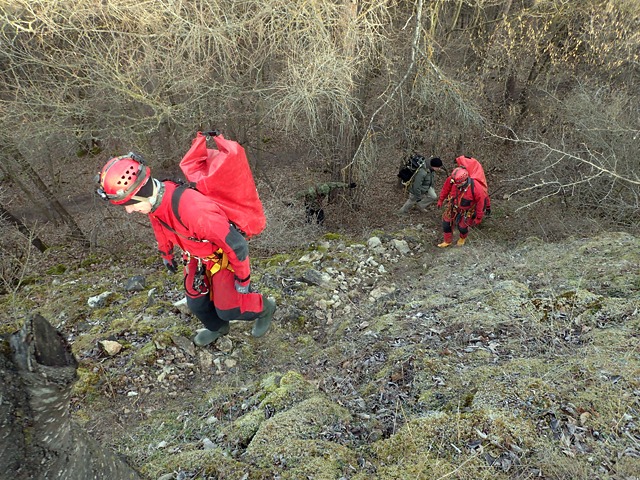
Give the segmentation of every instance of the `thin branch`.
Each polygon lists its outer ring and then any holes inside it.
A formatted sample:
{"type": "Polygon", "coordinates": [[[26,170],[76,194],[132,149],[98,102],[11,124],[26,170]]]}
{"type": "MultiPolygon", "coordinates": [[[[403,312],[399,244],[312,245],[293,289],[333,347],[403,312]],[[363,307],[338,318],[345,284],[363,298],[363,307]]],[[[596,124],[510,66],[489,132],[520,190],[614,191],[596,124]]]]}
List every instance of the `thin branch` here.
{"type": "Polygon", "coordinates": [[[629,178],[618,173],[614,170],[609,169],[597,164],[593,160],[586,159],[570,153],[551,146],[549,144],[539,141],[528,139],[521,139],[512,131],[513,138],[506,137],[493,133],[490,134],[491,137],[510,142],[515,143],[534,145],[540,147],[546,148],[550,153],[554,153],[578,162],[584,164],[591,166],[592,168],[611,177],[633,185],[640,185],[640,181],[629,178]]]}
{"type": "Polygon", "coordinates": [[[388,105],[407,80],[414,68],[416,61],[416,57],[419,50],[420,31],[422,27],[421,23],[423,10],[423,0],[418,0],[414,32],[412,43],[411,58],[409,65],[403,77],[393,89],[387,99],[374,111],[369,120],[368,124],[356,150],[352,157],[352,160],[341,169],[344,176],[347,170],[355,163],[362,149],[365,142],[373,131],[373,124],[375,119],[382,109],[388,105]]]}

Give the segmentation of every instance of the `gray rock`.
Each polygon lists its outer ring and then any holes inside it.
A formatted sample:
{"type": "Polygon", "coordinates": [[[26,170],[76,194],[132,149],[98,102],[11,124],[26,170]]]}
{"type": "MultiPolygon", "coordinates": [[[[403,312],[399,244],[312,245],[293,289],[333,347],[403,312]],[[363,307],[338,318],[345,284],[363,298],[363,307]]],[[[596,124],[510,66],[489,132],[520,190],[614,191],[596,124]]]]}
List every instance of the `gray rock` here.
{"type": "Polygon", "coordinates": [[[305,282],[313,285],[320,286],[328,284],[331,280],[331,276],[329,274],[325,273],[312,269],[310,269],[303,273],[301,280],[305,282]]]}
{"type": "Polygon", "coordinates": [[[125,289],[127,291],[141,291],[145,289],[146,285],[146,280],[144,276],[140,275],[137,275],[130,278],[127,282],[125,289]]]}
{"type": "Polygon", "coordinates": [[[181,313],[185,314],[189,314],[191,312],[190,311],[187,305],[187,301],[186,297],[185,297],[180,300],[176,302],[173,303],[173,306],[177,308],[180,312],[181,313]]]}
{"type": "Polygon", "coordinates": [[[314,252],[310,252],[299,259],[299,262],[304,263],[311,263],[316,262],[322,259],[324,255],[322,252],[316,251],[312,251],[314,252]]]}
{"type": "Polygon", "coordinates": [[[196,353],[195,346],[191,340],[187,338],[180,335],[172,335],[172,339],[173,343],[190,356],[195,357],[196,353]]]}
{"type": "Polygon", "coordinates": [[[381,245],[382,245],[382,243],[379,237],[375,236],[373,237],[372,237],[368,240],[367,244],[369,248],[375,248],[381,245]]]}
{"type": "Polygon", "coordinates": [[[90,308],[99,308],[104,307],[107,303],[108,299],[113,295],[113,292],[107,291],[96,296],[90,297],[87,302],[90,308]]]}
{"type": "Polygon", "coordinates": [[[403,255],[407,255],[412,251],[408,245],[408,243],[404,240],[395,239],[391,242],[397,251],[403,255]]]}

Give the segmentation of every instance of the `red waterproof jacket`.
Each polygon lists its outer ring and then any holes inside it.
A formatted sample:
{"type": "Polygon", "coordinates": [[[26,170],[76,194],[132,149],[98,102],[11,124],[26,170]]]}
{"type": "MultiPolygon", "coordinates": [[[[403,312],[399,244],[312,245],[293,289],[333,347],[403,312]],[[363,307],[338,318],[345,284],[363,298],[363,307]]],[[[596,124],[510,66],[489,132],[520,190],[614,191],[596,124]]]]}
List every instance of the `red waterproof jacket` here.
{"type": "Polygon", "coordinates": [[[452,181],[450,175],[446,180],[441,190],[438,202],[438,206],[442,206],[446,199],[449,201],[454,214],[450,216],[455,217],[455,213],[464,212],[469,212],[472,216],[475,212],[475,217],[476,223],[480,223],[484,215],[484,207],[487,196],[485,190],[478,185],[474,185],[474,180],[470,178],[467,187],[459,191],[452,181]]]}
{"type": "Polygon", "coordinates": [[[178,184],[165,180],[164,184],[164,191],[160,205],[149,215],[160,253],[164,259],[171,260],[174,244],[192,256],[204,259],[208,271],[213,265],[215,260],[207,259],[221,249],[227,255],[229,263],[238,279],[243,280],[248,279],[250,275],[250,263],[247,240],[231,225],[225,213],[213,200],[196,190],[187,187],[182,195],[178,207],[179,221],[174,214],[172,207],[172,197],[178,184]],[[163,222],[169,226],[174,232],[164,226],[163,222]]]}

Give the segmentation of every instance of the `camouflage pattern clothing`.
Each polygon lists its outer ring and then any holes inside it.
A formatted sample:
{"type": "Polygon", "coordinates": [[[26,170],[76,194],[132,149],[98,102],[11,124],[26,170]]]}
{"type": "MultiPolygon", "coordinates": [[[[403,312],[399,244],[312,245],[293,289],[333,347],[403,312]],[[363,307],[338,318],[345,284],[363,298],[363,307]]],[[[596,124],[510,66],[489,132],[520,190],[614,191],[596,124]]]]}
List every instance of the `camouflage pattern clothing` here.
{"type": "Polygon", "coordinates": [[[327,183],[318,184],[296,194],[296,199],[303,199],[305,207],[307,223],[313,223],[322,224],[325,217],[323,208],[326,199],[334,190],[344,188],[351,188],[355,187],[355,184],[349,184],[342,182],[325,182],[327,183]]]}

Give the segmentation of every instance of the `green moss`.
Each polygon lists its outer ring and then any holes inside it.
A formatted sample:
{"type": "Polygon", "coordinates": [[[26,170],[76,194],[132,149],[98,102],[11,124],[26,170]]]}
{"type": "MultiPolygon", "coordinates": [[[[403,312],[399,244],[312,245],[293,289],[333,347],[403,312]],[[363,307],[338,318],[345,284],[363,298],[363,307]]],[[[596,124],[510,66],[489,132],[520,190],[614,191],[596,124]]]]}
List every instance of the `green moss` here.
{"type": "Polygon", "coordinates": [[[152,461],[145,463],[141,469],[142,473],[149,478],[159,478],[161,475],[175,471],[189,471],[198,472],[199,476],[224,479],[233,479],[260,480],[272,477],[267,469],[261,470],[238,461],[229,456],[226,452],[220,449],[212,449],[210,450],[195,450],[171,455],[164,453],[152,461]]]}
{"type": "Polygon", "coordinates": [[[147,266],[151,266],[158,265],[161,260],[157,255],[152,255],[142,259],[142,261],[143,265],[147,266]]]}
{"type": "Polygon", "coordinates": [[[323,235],[323,237],[324,239],[330,241],[337,241],[342,239],[342,237],[340,234],[331,232],[328,232],[323,235]]]}
{"type": "Polygon", "coordinates": [[[287,265],[291,260],[291,254],[275,254],[262,262],[268,267],[287,265]]]}
{"type": "Polygon", "coordinates": [[[90,254],[84,259],[79,263],[79,267],[83,268],[87,268],[92,267],[92,266],[101,264],[104,260],[93,254],[90,254]]]}
{"type": "Polygon", "coordinates": [[[7,337],[4,337],[0,327],[0,355],[1,355],[7,358],[7,359],[11,357],[12,353],[12,350],[9,342],[7,337]]]}
{"type": "Polygon", "coordinates": [[[148,295],[144,292],[138,292],[133,295],[124,303],[123,307],[126,311],[135,312],[140,312],[145,310],[148,304],[148,295]]]}
{"type": "Polygon", "coordinates": [[[302,345],[306,347],[315,345],[316,342],[312,336],[304,334],[302,334],[297,336],[297,341],[302,345]]]}
{"type": "Polygon", "coordinates": [[[272,392],[276,390],[280,386],[280,382],[282,378],[282,374],[278,372],[272,372],[260,380],[260,388],[267,392],[272,392]]]}
{"type": "Polygon", "coordinates": [[[136,351],[133,355],[131,359],[135,364],[144,365],[144,364],[149,365],[154,364],[157,358],[157,350],[156,345],[154,341],[149,341],[141,348],[136,351]]]}
{"type": "Polygon", "coordinates": [[[326,441],[316,440],[303,440],[293,439],[286,447],[282,454],[288,461],[289,468],[283,471],[281,478],[287,480],[313,479],[318,480],[334,480],[342,478],[349,478],[358,460],[357,454],[345,446],[326,441]]]}
{"type": "Polygon", "coordinates": [[[173,345],[173,338],[170,332],[166,331],[159,331],[153,335],[153,341],[158,348],[164,349],[169,346],[173,345]]]}
{"type": "Polygon", "coordinates": [[[60,275],[66,272],[67,268],[65,265],[59,264],[54,266],[53,266],[46,270],[47,275],[60,275]]]}
{"type": "Polygon", "coordinates": [[[538,447],[539,443],[539,435],[534,424],[503,410],[480,411],[466,413],[435,413],[423,418],[414,419],[410,421],[392,437],[375,443],[372,447],[381,468],[378,472],[382,478],[432,478],[456,470],[456,478],[474,479],[511,478],[506,475],[502,477],[500,470],[488,469],[483,457],[477,457],[469,450],[468,445],[482,445],[483,451],[496,458],[506,451],[517,449],[524,454],[538,447]]]}
{"type": "MultiPolygon", "coordinates": [[[[270,386],[263,388],[264,397],[261,403],[262,408],[268,406],[276,411],[284,410],[290,406],[317,393],[317,388],[297,372],[289,371],[279,379],[279,383],[277,387],[272,389],[273,384],[269,383],[270,386]]],[[[275,380],[271,375],[269,378],[275,380]]]]}
{"type": "Polygon", "coordinates": [[[131,331],[136,330],[136,322],[133,318],[127,317],[119,317],[112,320],[109,325],[109,331],[114,332],[120,333],[126,331],[131,331]]]}
{"type": "MultiPolygon", "coordinates": [[[[188,338],[190,338],[194,333],[192,329],[183,323],[182,323],[169,327],[168,331],[170,334],[179,335],[188,338]]],[[[152,328],[149,324],[143,328],[152,328]]]]}
{"type": "Polygon", "coordinates": [[[41,278],[37,276],[26,276],[20,280],[20,284],[22,287],[30,285],[34,285],[38,283],[38,282],[41,278]]]}
{"type": "Polygon", "coordinates": [[[258,430],[261,424],[265,419],[264,409],[255,409],[238,418],[227,427],[222,430],[222,432],[226,441],[232,444],[244,446],[248,445],[250,441],[258,430]]]}
{"type": "Polygon", "coordinates": [[[89,366],[88,368],[80,367],[77,370],[78,380],[72,385],[72,395],[77,396],[91,396],[98,393],[97,387],[101,379],[99,373],[93,372],[93,367],[89,366]]]}
{"type": "MultiPolygon", "coordinates": [[[[79,354],[82,352],[89,350],[95,346],[98,338],[103,336],[98,333],[93,333],[89,332],[77,337],[72,344],[72,350],[75,355],[79,354]]],[[[96,326],[92,330],[96,329],[96,326]]]]}
{"type": "MultiPolygon", "coordinates": [[[[328,464],[331,471],[335,471],[338,465],[354,464],[356,457],[348,448],[321,439],[321,433],[332,425],[337,425],[349,422],[352,417],[346,409],[332,402],[321,395],[317,395],[302,401],[262,422],[258,430],[246,450],[246,456],[260,466],[267,467],[271,464],[273,458],[283,457],[287,459],[287,463],[291,468],[302,467],[311,459],[323,459],[328,464]]],[[[329,478],[324,476],[319,478],[329,478]]]]}
{"type": "Polygon", "coordinates": [[[20,327],[19,323],[15,320],[14,322],[0,323],[0,335],[6,335],[11,334],[18,330],[20,327]]]}

